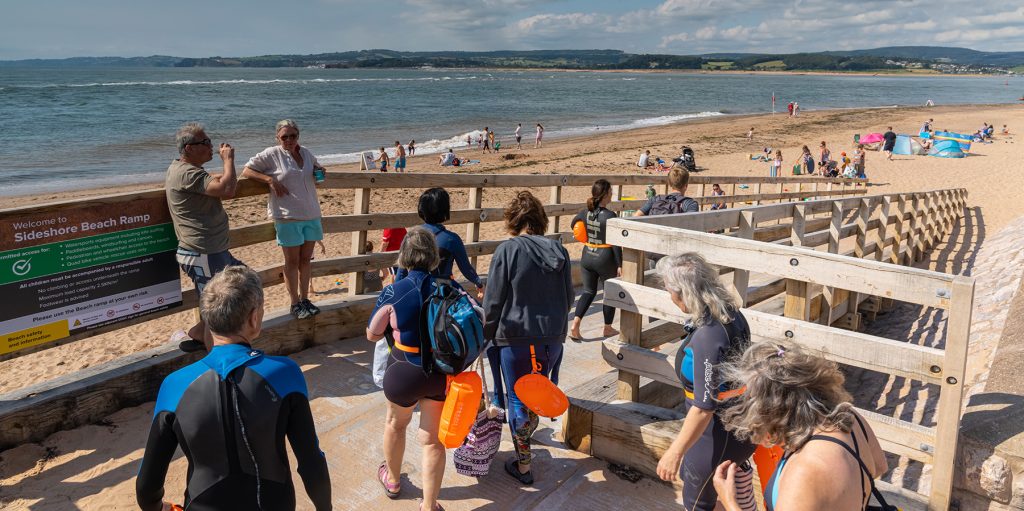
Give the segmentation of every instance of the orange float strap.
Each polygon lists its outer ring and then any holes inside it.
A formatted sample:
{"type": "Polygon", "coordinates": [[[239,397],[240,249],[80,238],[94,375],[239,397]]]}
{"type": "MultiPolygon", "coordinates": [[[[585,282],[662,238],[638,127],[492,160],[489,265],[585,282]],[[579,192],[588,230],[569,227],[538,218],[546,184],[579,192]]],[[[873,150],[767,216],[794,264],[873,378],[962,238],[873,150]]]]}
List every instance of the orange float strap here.
{"type": "Polygon", "coordinates": [[[418,354],[420,353],[420,349],[417,347],[412,347],[404,345],[396,341],[393,346],[393,347],[399,350],[407,353],[418,354]]]}

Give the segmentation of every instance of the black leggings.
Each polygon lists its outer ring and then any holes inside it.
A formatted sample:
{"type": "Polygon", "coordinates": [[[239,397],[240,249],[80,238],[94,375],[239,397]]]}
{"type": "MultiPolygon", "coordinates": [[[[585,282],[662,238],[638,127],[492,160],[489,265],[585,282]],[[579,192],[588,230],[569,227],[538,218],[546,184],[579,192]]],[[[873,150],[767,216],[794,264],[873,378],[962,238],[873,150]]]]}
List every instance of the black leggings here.
{"type": "MultiPolygon", "coordinates": [[[[725,460],[741,463],[749,459],[756,449],[756,445],[736,439],[733,435],[725,430],[717,414],[715,414],[711,423],[693,446],[686,454],[680,469],[680,477],[684,484],[683,492],[684,510],[689,511],[714,511],[718,497],[712,482],[715,469],[725,460]]],[[[684,409],[688,411],[691,405],[688,400],[684,409]]]]}
{"type": "MultiPolygon", "coordinates": [[[[602,252],[608,252],[597,257],[588,257],[584,256],[581,262],[581,274],[583,286],[583,291],[580,296],[575,309],[575,317],[581,318],[585,316],[597,293],[599,284],[606,279],[615,277],[617,268],[611,249],[598,249],[602,252]]],[[[615,308],[604,304],[602,308],[605,325],[611,325],[614,319],[615,308]]]]}

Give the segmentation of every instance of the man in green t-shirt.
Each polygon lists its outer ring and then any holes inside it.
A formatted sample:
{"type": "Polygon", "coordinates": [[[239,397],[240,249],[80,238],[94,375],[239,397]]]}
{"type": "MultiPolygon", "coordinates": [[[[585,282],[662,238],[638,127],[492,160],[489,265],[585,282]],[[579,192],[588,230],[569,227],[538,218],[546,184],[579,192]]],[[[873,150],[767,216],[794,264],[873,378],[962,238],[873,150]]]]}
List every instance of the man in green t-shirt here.
{"type": "MultiPolygon", "coordinates": [[[[228,266],[241,265],[229,252],[229,225],[222,201],[233,197],[238,186],[234,163],[234,148],[225,142],[219,145],[219,154],[223,162],[223,173],[218,176],[211,175],[201,166],[213,159],[213,144],[201,123],[191,122],[182,126],[175,135],[179,158],[172,161],[168,169],[165,182],[165,192],[176,235],[178,239],[177,260],[181,268],[192,280],[198,295],[213,276],[228,266]]],[[[181,340],[179,346],[185,351],[194,351],[211,346],[211,338],[202,318],[186,332],[178,332],[171,338],[181,340]]]]}

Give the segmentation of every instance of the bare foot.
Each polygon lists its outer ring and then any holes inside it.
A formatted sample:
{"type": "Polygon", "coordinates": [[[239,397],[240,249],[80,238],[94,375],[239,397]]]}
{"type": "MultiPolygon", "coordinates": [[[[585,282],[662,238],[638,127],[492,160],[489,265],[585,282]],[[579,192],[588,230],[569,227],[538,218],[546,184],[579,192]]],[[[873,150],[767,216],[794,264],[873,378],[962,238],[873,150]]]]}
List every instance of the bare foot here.
{"type": "Polygon", "coordinates": [[[574,329],[572,329],[569,334],[569,337],[574,340],[578,340],[582,339],[582,336],[578,328],[574,329]]]}
{"type": "Polygon", "coordinates": [[[608,337],[614,336],[619,334],[620,332],[615,329],[611,326],[605,325],[603,329],[603,336],[608,337]]]}

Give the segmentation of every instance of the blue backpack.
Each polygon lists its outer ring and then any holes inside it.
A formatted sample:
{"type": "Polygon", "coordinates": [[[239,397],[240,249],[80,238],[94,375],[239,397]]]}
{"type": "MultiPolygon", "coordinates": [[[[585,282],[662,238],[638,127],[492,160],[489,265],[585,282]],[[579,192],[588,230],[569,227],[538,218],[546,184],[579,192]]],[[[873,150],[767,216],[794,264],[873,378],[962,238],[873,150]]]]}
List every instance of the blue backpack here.
{"type": "Polygon", "coordinates": [[[422,346],[427,349],[420,352],[426,354],[423,365],[425,371],[454,375],[462,372],[471,366],[484,350],[486,344],[483,333],[483,324],[481,318],[469,297],[449,283],[434,280],[430,293],[425,300],[421,310],[424,314],[422,319],[425,336],[421,336],[421,343],[425,344],[429,339],[429,346],[422,346]]]}

